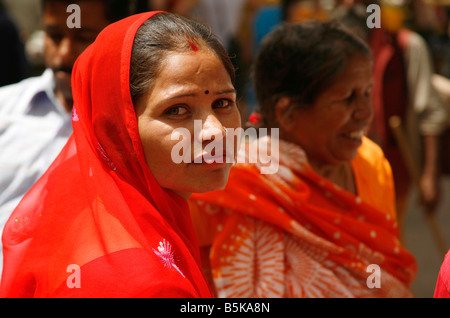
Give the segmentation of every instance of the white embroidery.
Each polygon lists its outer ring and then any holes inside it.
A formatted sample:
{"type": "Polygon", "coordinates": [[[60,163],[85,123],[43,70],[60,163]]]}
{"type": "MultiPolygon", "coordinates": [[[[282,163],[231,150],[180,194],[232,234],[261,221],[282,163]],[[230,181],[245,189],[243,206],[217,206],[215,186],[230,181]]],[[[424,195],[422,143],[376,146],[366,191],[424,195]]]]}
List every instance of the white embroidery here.
{"type": "Polygon", "coordinates": [[[76,107],[73,107],[72,112],[72,121],[79,121],[79,119],[76,109],[76,107]]]}
{"type": "Polygon", "coordinates": [[[157,250],[153,249],[154,253],[160,258],[163,263],[165,267],[169,268],[174,267],[185,279],[185,276],[181,271],[176,265],[174,260],[173,253],[171,250],[171,244],[164,239],[163,239],[162,243],[160,240],[157,250]]]}

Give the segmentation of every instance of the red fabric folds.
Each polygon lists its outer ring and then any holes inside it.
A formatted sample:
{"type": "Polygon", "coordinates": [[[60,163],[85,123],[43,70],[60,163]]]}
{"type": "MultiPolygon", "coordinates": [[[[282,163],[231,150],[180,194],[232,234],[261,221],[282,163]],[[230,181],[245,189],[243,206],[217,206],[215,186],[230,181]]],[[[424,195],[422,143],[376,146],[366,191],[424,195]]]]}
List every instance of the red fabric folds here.
{"type": "Polygon", "coordinates": [[[149,12],[126,18],[105,28],[91,46],[80,56],[75,65],[72,78],[74,98],[73,121],[73,134],[55,162],[25,197],[11,216],[4,230],[3,239],[5,260],[0,292],[1,297],[210,297],[210,292],[200,268],[200,255],[186,200],[160,187],[146,164],[139,135],[136,117],[129,90],[129,75],[132,46],[137,29],[157,12],[149,12]]]}

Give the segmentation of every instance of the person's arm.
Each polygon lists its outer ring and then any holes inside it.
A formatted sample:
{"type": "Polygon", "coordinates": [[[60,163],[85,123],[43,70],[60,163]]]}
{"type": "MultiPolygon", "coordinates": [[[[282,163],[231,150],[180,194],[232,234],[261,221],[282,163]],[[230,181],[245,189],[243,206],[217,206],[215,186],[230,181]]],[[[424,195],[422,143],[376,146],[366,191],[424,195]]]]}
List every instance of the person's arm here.
{"type": "Polygon", "coordinates": [[[426,42],[418,34],[411,32],[409,37],[408,48],[406,51],[406,60],[408,79],[409,98],[418,121],[418,127],[423,143],[423,161],[419,183],[419,189],[422,201],[428,212],[432,212],[439,203],[439,188],[438,186],[440,177],[439,168],[439,141],[441,133],[444,131],[447,121],[447,112],[440,97],[432,84],[432,76],[434,72],[433,63],[426,42]]]}
{"type": "Polygon", "coordinates": [[[433,135],[423,135],[424,159],[423,171],[420,178],[420,190],[422,202],[426,208],[427,212],[434,212],[439,202],[440,195],[439,186],[440,173],[439,162],[439,158],[440,154],[439,149],[439,136],[433,135]]]}

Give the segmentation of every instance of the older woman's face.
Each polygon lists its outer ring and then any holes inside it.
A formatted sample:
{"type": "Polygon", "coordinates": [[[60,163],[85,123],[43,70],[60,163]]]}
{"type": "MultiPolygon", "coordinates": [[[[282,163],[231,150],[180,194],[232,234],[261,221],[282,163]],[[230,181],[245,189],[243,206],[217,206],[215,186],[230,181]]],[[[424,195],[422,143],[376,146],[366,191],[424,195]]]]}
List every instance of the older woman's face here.
{"type": "Polygon", "coordinates": [[[136,102],[136,111],[138,119],[139,131],[147,163],[154,177],[163,188],[169,189],[187,199],[192,192],[205,192],[223,188],[227,181],[231,163],[207,163],[203,160],[199,163],[192,162],[204,153],[204,149],[213,139],[217,141],[222,138],[225,145],[224,128],[239,128],[241,123],[240,116],[236,103],[236,93],[229,75],[220,59],[209,50],[200,47],[200,51],[183,53],[172,53],[167,56],[162,65],[159,74],[151,90],[136,102]],[[176,128],[188,129],[191,137],[191,155],[192,163],[175,163],[172,157],[172,151],[180,141],[172,138],[172,134],[176,128]],[[195,153],[196,149],[194,142],[202,146],[199,153],[195,153]],[[194,131],[194,120],[197,125],[194,131]],[[200,121],[202,126],[197,126],[200,121]]]}
{"type": "Polygon", "coordinates": [[[308,108],[299,109],[294,112],[296,126],[292,135],[292,141],[302,146],[306,152],[311,163],[318,165],[334,165],[349,161],[356,157],[358,148],[362,145],[362,136],[367,132],[373,116],[370,95],[372,87],[372,61],[367,57],[360,55],[353,58],[343,72],[338,76],[333,84],[317,98],[313,105],[308,108]]]}

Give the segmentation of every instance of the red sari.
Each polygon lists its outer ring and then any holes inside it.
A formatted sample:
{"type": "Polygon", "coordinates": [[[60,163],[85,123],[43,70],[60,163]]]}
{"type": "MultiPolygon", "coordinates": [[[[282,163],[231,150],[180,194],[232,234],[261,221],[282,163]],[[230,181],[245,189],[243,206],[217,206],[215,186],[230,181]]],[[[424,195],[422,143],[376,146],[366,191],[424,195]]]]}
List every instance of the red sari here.
{"type": "Polygon", "coordinates": [[[199,250],[186,201],[169,191],[162,189],[152,175],[146,163],[139,135],[137,121],[129,90],[129,75],[132,46],[137,29],[156,12],[150,12],[126,18],[105,28],[94,43],[80,56],[75,65],[72,78],[74,98],[73,121],[73,134],[60,154],[48,170],[25,197],[10,217],[3,234],[4,264],[0,293],[0,297],[210,297],[210,292],[200,268],[199,250]]]}

